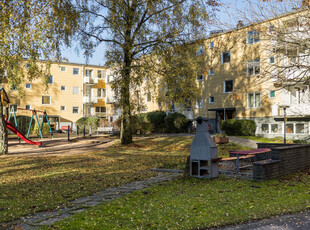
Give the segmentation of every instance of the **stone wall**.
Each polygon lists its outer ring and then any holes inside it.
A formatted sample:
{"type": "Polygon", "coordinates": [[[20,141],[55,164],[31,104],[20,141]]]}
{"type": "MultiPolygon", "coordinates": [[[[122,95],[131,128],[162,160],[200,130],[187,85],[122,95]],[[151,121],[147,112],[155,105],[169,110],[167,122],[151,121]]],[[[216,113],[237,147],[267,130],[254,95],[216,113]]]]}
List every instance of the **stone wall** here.
{"type": "MultiPolygon", "coordinates": [[[[253,179],[259,181],[268,179],[277,178],[293,172],[308,168],[310,168],[310,145],[292,145],[281,147],[275,147],[279,144],[263,145],[264,148],[271,148],[271,159],[255,162],[253,164],[253,179]]],[[[259,145],[257,146],[263,146],[259,145]]]]}

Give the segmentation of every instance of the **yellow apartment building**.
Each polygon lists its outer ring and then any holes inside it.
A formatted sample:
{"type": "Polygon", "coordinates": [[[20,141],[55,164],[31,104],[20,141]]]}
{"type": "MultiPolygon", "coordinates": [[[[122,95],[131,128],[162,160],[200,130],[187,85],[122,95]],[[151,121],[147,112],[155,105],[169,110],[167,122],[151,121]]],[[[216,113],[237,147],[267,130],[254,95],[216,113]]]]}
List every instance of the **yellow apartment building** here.
{"type": "MultiPolygon", "coordinates": [[[[109,82],[110,73],[108,68],[101,66],[80,64],[76,63],[70,63],[65,59],[60,63],[52,63],[50,70],[51,74],[49,78],[48,88],[45,87],[42,79],[37,79],[33,81],[24,81],[22,86],[24,89],[24,96],[20,97],[14,87],[6,85],[5,87],[11,101],[10,110],[14,107],[17,108],[29,109],[29,111],[21,110],[17,111],[17,115],[26,115],[31,116],[31,108],[40,111],[45,111],[57,130],[64,125],[73,125],[75,128],[75,122],[80,118],[86,116],[94,116],[111,121],[113,120],[114,112],[113,104],[114,100],[111,88],[109,82]]],[[[25,68],[28,68],[26,59],[25,61],[25,68]]],[[[39,112],[38,115],[43,114],[39,112]]]]}
{"type": "Polygon", "coordinates": [[[193,117],[202,116],[207,117],[215,133],[221,131],[220,126],[223,120],[230,119],[253,119],[257,125],[256,134],[269,137],[282,136],[284,132],[283,121],[283,106],[287,107],[287,119],[286,130],[288,138],[300,137],[302,138],[308,136],[310,132],[310,96],[308,75],[304,75],[306,68],[300,68],[301,64],[309,64],[310,60],[308,55],[309,50],[302,50],[293,45],[292,34],[297,38],[301,40],[309,39],[307,32],[300,29],[305,20],[309,20],[309,9],[302,9],[255,24],[245,25],[240,20],[235,29],[228,31],[213,31],[208,39],[202,44],[198,53],[206,56],[206,71],[197,74],[197,83],[203,92],[201,98],[197,98],[196,106],[193,111],[193,117]]]}

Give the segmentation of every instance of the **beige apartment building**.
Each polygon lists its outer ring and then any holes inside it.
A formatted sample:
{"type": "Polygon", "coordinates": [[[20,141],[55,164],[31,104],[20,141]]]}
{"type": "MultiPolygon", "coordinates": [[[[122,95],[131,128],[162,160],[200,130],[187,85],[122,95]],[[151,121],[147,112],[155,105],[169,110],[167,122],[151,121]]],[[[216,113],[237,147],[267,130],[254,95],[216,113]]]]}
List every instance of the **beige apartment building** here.
{"type": "MultiPolygon", "coordinates": [[[[93,116],[108,120],[113,122],[114,110],[114,97],[109,82],[110,73],[108,68],[101,66],[80,64],[76,63],[70,63],[65,59],[60,63],[52,63],[50,70],[51,74],[49,80],[47,90],[41,79],[37,79],[33,81],[26,81],[22,83],[24,88],[24,96],[20,97],[14,87],[5,86],[11,102],[10,107],[29,109],[34,109],[38,111],[45,111],[54,125],[55,129],[59,129],[64,125],[72,125],[75,127],[74,123],[80,118],[86,116],[93,116]]],[[[18,110],[16,114],[31,116],[31,111],[18,110]]],[[[27,63],[24,68],[28,68],[27,63]]],[[[38,115],[43,114],[39,112],[38,115]]]]}

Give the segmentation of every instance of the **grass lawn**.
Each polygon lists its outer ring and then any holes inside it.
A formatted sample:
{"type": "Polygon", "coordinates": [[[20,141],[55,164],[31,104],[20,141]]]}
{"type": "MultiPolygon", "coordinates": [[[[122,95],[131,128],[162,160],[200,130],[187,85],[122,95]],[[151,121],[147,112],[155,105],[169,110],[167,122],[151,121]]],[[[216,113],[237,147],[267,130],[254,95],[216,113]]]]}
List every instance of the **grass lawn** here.
{"type": "Polygon", "coordinates": [[[125,229],[194,229],[238,223],[255,219],[260,219],[274,215],[300,211],[310,208],[310,169],[280,180],[272,180],[265,182],[254,182],[237,179],[220,177],[216,179],[208,180],[189,178],[183,178],[163,184],[154,186],[144,190],[136,192],[111,202],[106,202],[85,212],[77,214],[70,218],[65,219],[50,227],[52,229],[116,229],[120,228],[125,229]]]}
{"type": "MultiPolygon", "coordinates": [[[[281,137],[267,138],[263,137],[251,136],[240,136],[238,137],[252,140],[259,142],[266,143],[283,143],[283,138],[281,137]]],[[[293,140],[289,139],[288,138],[287,143],[293,143],[293,140]]]]}
{"type": "MultiPolygon", "coordinates": [[[[168,168],[184,168],[187,156],[190,154],[190,145],[192,141],[192,137],[161,137],[156,135],[148,137],[136,139],[134,143],[126,147],[122,146],[118,143],[106,150],[87,154],[70,156],[15,157],[13,156],[0,157],[0,223],[16,219],[22,216],[32,213],[45,210],[52,210],[60,206],[67,206],[69,201],[81,196],[85,196],[109,187],[114,187],[137,180],[141,180],[155,175],[147,169],[159,167],[168,168]]],[[[242,147],[232,144],[229,144],[219,147],[219,156],[227,156],[228,150],[243,149],[242,147]]]]}

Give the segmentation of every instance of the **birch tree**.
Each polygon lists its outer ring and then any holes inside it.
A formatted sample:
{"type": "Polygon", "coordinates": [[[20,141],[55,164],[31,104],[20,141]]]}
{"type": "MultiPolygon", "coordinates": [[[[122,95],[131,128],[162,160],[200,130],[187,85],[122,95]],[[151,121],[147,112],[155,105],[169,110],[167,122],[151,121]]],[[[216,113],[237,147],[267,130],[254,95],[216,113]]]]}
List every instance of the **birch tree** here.
{"type": "MultiPolygon", "coordinates": [[[[26,78],[30,80],[41,77],[46,84],[49,71],[50,62],[51,58],[60,57],[60,49],[61,45],[70,45],[70,39],[74,34],[78,25],[78,21],[79,15],[73,7],[69,0],[2,0],[0,4],[0,83],[6,83],[10,86],[14,86],[22,94],[22,89],[21,85],[26,78]]],[[[6,154],[8,149],[7,142],[6,126],[3,114],[3,105],[0,103],[0,154],[6,154]]]]}
{"type": "Polygon", "coordinates": [[[95,0],[79,3],[80,9],[84,17],[84,24],[82,45],[86,50],[86,54],[91,55],[91,53],[98,44],[105,42],[109,48],[105,55],[109,63],[119,67],[119,72],[116,77],[113,86],[119,94],[119,103],[122,110],[121,125],[121,134],[120,138],[122,144],[128,144],[132,142],[131,123],[131,99],[130,86],[140,81],[143,76],[137,73],[142,68],[139,61],[143,57],[152,54],[157,47],[165,45],[168,48],[172,46],[204,38],[206,34],[206,26],[211,17],[212,11],[218,4],[216,0],[95,0]]]}

